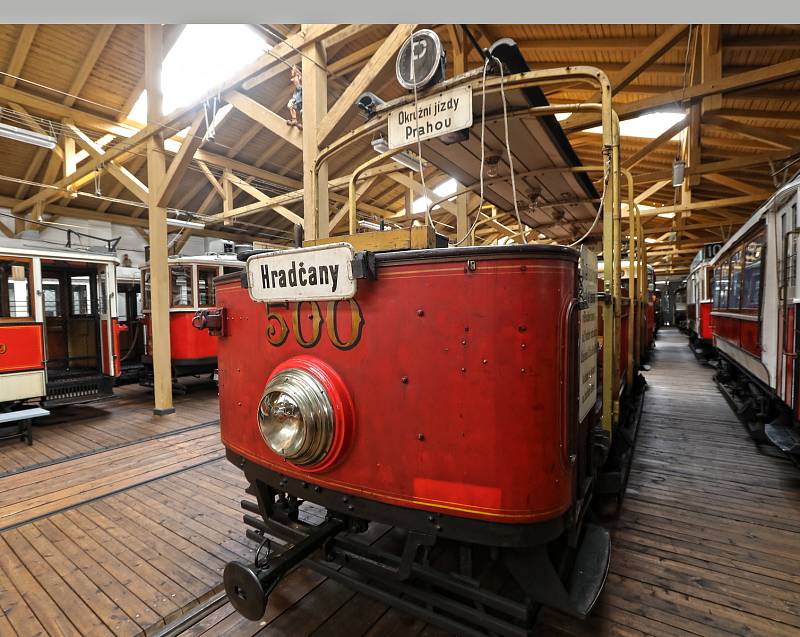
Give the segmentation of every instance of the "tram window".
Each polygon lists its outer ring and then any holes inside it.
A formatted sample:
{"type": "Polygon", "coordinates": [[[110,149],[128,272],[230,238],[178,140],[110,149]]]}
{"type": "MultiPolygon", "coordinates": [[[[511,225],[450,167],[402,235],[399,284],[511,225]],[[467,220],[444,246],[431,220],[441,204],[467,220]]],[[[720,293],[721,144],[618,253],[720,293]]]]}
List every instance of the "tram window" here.
{"type": "Polygon", "coordinates": [[[760,298],[761,265],[763,250],[764,235],[763,232],[746,245],[744,253],[744,269],[742,309],[758,309],[760,298]]]}
{"type": "Polygon", "coordinates": [[[106,314],[106,306],[107,292],[106,277],[104,273],[101,273],[99,279],[99,285],[98,308],[101,315],[106,314]]]}
{"type": "Polygon", "coordinates": [[[742,250],[738,250],[731,258],[731,276],[730,291],[728,301],[728,309],[739,309],[740,305],[740,299],[742,287],[742,263],[743,259],[742,250]]]}
{"type": "Polygon", "coordinates": [[[714,305],[715,309],[726,309],[728,299],[729,267],[730,261],[725,259],[716,269],[714,279],[715,284],[714,305]]]}
{"type": "Polygon", "coordinates": [[[215,302],[215,289],[213,283],[213,279],[217,276],[218,272],[217,267],[208,267],[198,266],[198,305],[204,307],[213,306],[215,302]]]}
{"type": "Polygon", "coordinates": [[[30,285],[31,267],[30,261],[22,260],[1,259],[0,264],[0,318],[9,319],[30,318],[32,305],[31,300],[31,289],[30,285]]]}
{"type": "Polygon", "coordinates": [[[143,309],[148,310],[150,309],[151,299],[151,275],[150,270],[144,270],[142,273],[142,286],[143,292],[141,301],[141,305],[143,309]]]}
{"type": "Polygon", "coordinates": [[[190,307],[193,305],[192,282],[192,266],[170,266],[171,300],[171,307],[190,307]]]}
{"type": "Polygon", "coordinates": [[[71,300],[71,312],[73,316],[88,316],[92,314],[92,305],[90,276],[73,276],[70,278],[71,300]]]}
{"type": "Polygon", "coordinates": [[[223,274],[230,274],[236,272],[240,272],[243,270],[240,268],[236,267],[224,266],[223,269],[223,274]]]}
{"type": "Polygon", "coordinates": [[[59,317],[63,316],[62,310],[61,291],[61,285],[59,279],[43,279],[43,305],[45,317],[59,317]]]}

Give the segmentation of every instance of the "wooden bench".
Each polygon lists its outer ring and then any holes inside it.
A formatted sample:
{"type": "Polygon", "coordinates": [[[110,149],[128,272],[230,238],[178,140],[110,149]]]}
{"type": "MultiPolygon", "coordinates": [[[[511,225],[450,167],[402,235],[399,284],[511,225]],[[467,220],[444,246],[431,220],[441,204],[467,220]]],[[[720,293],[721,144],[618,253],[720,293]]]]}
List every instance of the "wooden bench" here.
{"type": "Polygon", "coordinates": [[[10,412],[0,413],[0,428],[4,428],[11,423],[16,423],[18,431],[5,434],[0,434],[0,441],[18,438],[23,441],[27,439],[28,445],[32,445],[33,440],[32,429],[32,419],[49,415],[50,411],[37,407],[10,412]]]}

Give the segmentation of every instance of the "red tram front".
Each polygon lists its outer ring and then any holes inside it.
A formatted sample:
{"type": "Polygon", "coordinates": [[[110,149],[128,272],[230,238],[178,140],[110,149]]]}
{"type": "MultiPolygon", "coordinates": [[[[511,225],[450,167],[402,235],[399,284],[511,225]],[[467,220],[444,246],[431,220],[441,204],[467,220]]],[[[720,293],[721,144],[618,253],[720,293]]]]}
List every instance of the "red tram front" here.
{"type": "MultiPolygon", "coordinates": [[[[216,307],[201,311],[196,322],[218,338],[222,438],[229,460],[243,471],[255,501],[243,501],[249,537],[261,543],[253,565],[229,562],[223,575],[228,599],[245,618],[261,620],[270,594],[285,573],[303,560],[316,571],[461,635],[528,636],[542,604],[582,618],[590,612],[606,579],[610,553],[610,534],[586,515],[602,493],[622,498],[636,433],[638,366],[645,349],[646,285],[632,285],[625,305],[620,284],[619,126],[611,108],[611,87],[601,70],[587,67],[530,72],[514,42],[502,39],[489,49],[490,78],[476,70],[447,82],[454,99],[482,110],[480,132],[426,142],[425,159],[461,184],[473,184],[453,197],[474,194],[512,215],[519,230],[509,245],[474,245],[479,225],[486,244],[501,223],[477,205],[473,223],[459,221],[455,236],[437,235],[431,214],[394,216],[388,211],[375,232],[359,232],[357,181],[416,143],[405,143],[372,157],[353,170],[349,185],[349,234],[308,240],[302,248],[252,252],[243,272],[217,278],[216,307]],[[583,168],[536,83],[578,79],[601,89],[604,165],[583,168]],[[504,163],[497,177],[483,184],[485,150],[500,159],[514,136],[518,183],[504,163]],[[607,265],[599,289],[595,252],[557,244],[580,244],[589,237],[602,215],[602,249],[607,265]],[[547,243],[530,244],[526,228],[541,228],[554,235],[547,243]],[[523,184],[531,205],[518,211],[512,183],[523,184]],[[585,172],[604,174],[607,188],[599,195],[585,172]],[[562,221],[567,214],[566,199],[573,224],[552,223],[551,204],[562,221]],[[506,94],[518,117],[507,120],[506,94]]],[[[382,105],[367,93],[367,122],[329,145],[326,157],[383,132],[391,114],[417,108],[413,94],[382,105]]],[[[631,206],[629,257],[644,272],[645,247],[639,217],[631,206]]],[[[307,175],[313,193],[328,187],[318,176],[322,158],[307,175]]],[[[438,43],[432,31],[414,35],[438,43]]],[[[420,101],[436,95],[433,88],[418,95],[420,101]]],[[[454,209],[444,196],[440,208],[454,209]]]]}
{"type": "MultiPolygon", "coordinates": [[[[173,378],[190,375],[213,374],[217,366],[217,340],[205,333],[192,328],[192,320],[197,312],[215,305],[215,293],[214,278],[230,272],[240,272],[243,266],[234,255],[211,255],[169,258],[170,320],[170,344],[173,378]]],[[[141,270],[141,288],[143,295],[144,352],[141,358],[144,368],[145,379],[152,379],[152,336],[150,320],[150,267],[147,263],[141,270]]]]}

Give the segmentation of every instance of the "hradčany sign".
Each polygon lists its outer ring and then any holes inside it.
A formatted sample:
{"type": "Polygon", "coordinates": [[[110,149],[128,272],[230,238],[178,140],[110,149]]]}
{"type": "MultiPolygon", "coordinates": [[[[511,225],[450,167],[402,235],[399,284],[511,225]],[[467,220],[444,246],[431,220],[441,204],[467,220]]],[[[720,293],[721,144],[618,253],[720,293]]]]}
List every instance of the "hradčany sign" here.
{"type": "Polygon", "coordinates": [[[252,300],[264,302],[287,301],[335,300],[352,298],[356,291],[356,281],[352,274],[352,261],[355,255],[351,245],[339,243],[307,248],[274,252],[250,257],[247,262],[248,288],[252,300]]]}
{"type": "Polygon", "coordinates": [[[472,103],[472,89],[468,86],[456,88],[433,96],[418,100],[416,107],[413,103],[398,108],[392,111],[388,119],[388,146],[393,149],[407,145],[418,140],[424,140],[471,127],[473,122],[472,103]]]}

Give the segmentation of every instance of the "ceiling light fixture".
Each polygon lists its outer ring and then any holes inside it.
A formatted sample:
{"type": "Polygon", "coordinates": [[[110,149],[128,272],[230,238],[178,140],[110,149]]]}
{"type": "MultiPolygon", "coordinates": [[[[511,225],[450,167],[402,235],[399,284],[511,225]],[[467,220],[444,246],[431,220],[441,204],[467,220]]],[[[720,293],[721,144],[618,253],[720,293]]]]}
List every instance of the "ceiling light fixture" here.
{"type": "MultiPolygon", "coordinates": [[[[401,152],[391,156],[393,160],[415,172],[421,172],[422,167],[419,160],[406,151],[401,152]]],[[[379,137],[371,141],[374,150],[379,154],[387,152],[389,149],[388,144],[383,137],[379,137]]]]}
{"type": "Polygon", "coordinates": [[[52,136],[39,133],[7,124],[0,123],[0,136],[5,138],[30,144],[49,149],[54,149],[57,142],[56,138],[52,136]]]}

